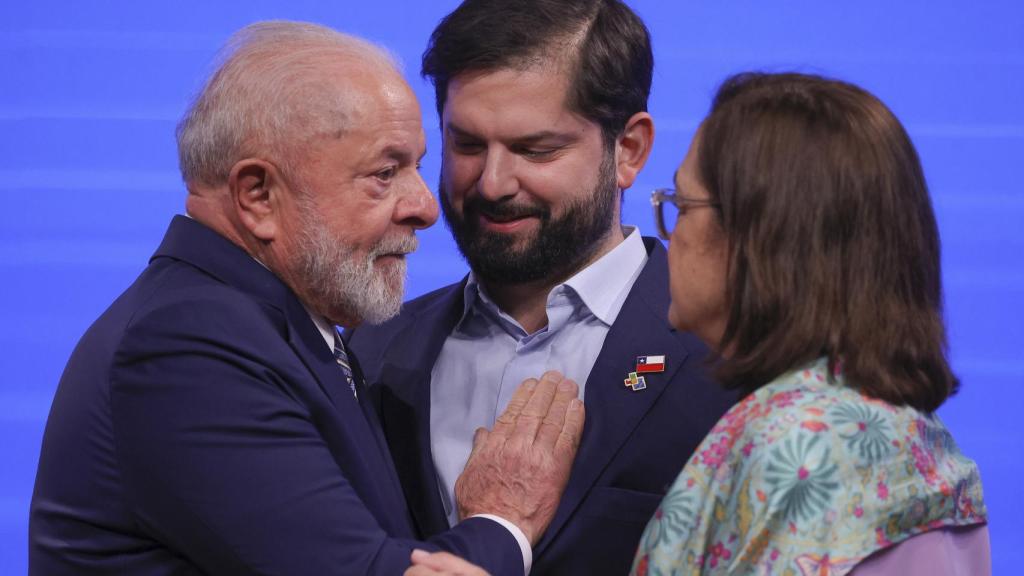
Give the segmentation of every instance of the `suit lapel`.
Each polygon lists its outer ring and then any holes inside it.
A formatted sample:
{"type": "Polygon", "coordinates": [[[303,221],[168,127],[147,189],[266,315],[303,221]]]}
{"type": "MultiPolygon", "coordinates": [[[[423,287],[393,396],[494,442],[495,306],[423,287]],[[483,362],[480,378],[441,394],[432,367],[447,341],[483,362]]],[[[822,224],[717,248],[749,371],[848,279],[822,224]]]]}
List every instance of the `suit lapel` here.
{"type": "MultiPolygon", "coordinates": [[[[339,421],[343,422],[344,433],[357,448],[353,453],[362,461],[349,471],[348,478],[379,523],[391,534],[408,534],[410,529],[404,498],[389,454],[380,435],[379,425],[371,410],[364,410],[347,385],[334,357],[309,315],[295,297],[284,306],[289,328],[288,340],[291,347],[314,376],[324,394],[328,396],[339,421]]],[[[361,373],[351,357],[355,378],[361,378],[361,373]]]]}
{"type": "Polygon", "coordinates": [[[542,554],[580,504],[601,474],[664,391],[689,353],[676,337],[667,321],[668,289],[666,252],[658,240],[644,239],[648,246],[649,258],[607,336],[586,384],[585,394],[586,424],[579,451],[565,492],[555,517],[535,550],[535,554],[542,554]],[[644,374],[647,389],[635,391],[623,384],[629,373],[634,371],[637,357],[645,355],[666,355],[665,372],[644,374]]]}
{"type": "MultiPolygon", "coordinates": [[[[358,403],[370,426],[372,432],[382,453],[387,459],[392,470],[394,469],[381,424],[375,408],[375,404],[370,397],[370,392],[366,384],[365,378],[359,362],[354,353],[350,349],[348,353],[350,366],[352,370],[358,392],[358,403]]],[[[399,486],[396,475],[396,487],[399,486]]]]}
{"type": "Polygon", "coordinates": [[[402,493],[387,451],[378,440],[377,423],[366,416],[346,384],[332,354],[309,315],[292,291],[276,276],[240,248],[199,222],[183,216],[176,216],[154,258],[168,257],[188,262],[221,281],[247,293],[261,303],[280,311],[283,324],[279,328],[293,350],[314,377],[320,389],[329,400],[341,429],[353,448],[350,452],[352,463],[347,469],[347,477],[378,520],[391,534],[409,534],[409,528],[402,493]]]}
{"type": "Polygon", "coordinates": [[[430,392],[432,368],[448,336],[461,315],[464,282],[451,287],[450,292],[411,318],[388,345],[379,374],[379,382],[389,384],[380,387],[381,393],[379,400],[384,429],[406,497],[421,536],[426,538],[449,529],[441,498],[433,461],[430,439],[430,392]]]}

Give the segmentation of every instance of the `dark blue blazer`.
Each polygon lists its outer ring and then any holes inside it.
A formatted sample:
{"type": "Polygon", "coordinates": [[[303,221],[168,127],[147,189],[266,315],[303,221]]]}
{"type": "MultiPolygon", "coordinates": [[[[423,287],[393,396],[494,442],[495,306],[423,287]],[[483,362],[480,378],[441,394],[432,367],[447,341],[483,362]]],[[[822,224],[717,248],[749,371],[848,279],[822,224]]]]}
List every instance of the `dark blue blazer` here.
{"type": "Polygon", "coordinates": [[[414,547],[451,550],[500,573],[522,574],[522,554],[510,533],[492,520],[474,519],[419,543],[378,420],[368,401],[354,399],[329,349],[299,300],[281,281],[235,245],[194,220],[179,216],[173,220],[162,244],[144,272],[91,327],[78,344],[62,376],[45,432],[30,516],[30,573],[35,574],[282,574],[401,574],[414,547]]]}
{"type": "MultiPolygon", "coordinates": [[[[674,331],[666,320],[669,301],[666,251],[657,239],[644,238],[649,258],[609,332],[585,387],[586,425],[567,489],[553,521],[536,548],[532,574],[627,574],[643,529],[661,499],[697,446],[721,415],[736,401],[736,394],[721,389],[704,372],[705,347],[691,334],[674,331]],[[646,375],[647,390],[633,391],[623,383],[640,355],[666,355],[666,372],[646,375]]],[[[395,463],[419,533],[424,536],[442,533],[447,527],[430,449],[430,373],[443,344],[463,312],[463,282],[437,290],[406,304],[400,317],[380,326],[365,326],[345,334],[352,349],[362,358],[395,463]]]]}

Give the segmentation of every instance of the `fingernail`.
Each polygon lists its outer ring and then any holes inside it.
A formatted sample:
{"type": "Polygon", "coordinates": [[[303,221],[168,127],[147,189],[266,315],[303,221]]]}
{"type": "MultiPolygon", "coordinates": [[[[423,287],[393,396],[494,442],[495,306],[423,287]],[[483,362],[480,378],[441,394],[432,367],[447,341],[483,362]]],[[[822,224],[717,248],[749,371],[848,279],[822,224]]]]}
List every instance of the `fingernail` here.
{"type": "Polygon", "coordinates": [[[555,382],[564,381],[564,376],[560,372],[556,371],[549,371],[544,373],[543,378],[550,381],[555,382]]]}
{"type": "Polygon", "coordinates": [[[524,385],[527,390],[531,391],[536,387],[537,383],[537,381],[533,379],[528,379],[530,380],[525,381],[524,385]]]}
{"type": "Polygon", "coordinates": [[[569,408],[571,410],[580,410],[584,407],[582,401],[575,397],[570,403],[569,408]]]}
{"type": "Polygon", "coordinates": [[[565,392],[571,391],[575,388],[575,384],[572,380],[568,379],[564,379],[559,382],[558,387],[559,390],[565,392]]]}
{"type": "Polygon", "coordinates": [[[419,549],[414,549],[411,555],[411,559],[414,561],[426,559],[431,554],[425,550],[419,549]]]}

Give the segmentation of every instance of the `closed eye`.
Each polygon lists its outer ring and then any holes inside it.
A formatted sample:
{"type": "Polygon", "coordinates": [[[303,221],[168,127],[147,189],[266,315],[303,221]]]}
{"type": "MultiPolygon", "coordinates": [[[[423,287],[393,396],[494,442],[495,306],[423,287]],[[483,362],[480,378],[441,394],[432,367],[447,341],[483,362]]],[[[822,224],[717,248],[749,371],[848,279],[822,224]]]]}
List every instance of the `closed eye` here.
{"type": "Polygon", "coordinates": [[[527,159],[537,161],[543,161],[551,159],[563,148],[559,147],[545,147],[522,146],[518,147],[514,147],[513,152],[527,159]]]}

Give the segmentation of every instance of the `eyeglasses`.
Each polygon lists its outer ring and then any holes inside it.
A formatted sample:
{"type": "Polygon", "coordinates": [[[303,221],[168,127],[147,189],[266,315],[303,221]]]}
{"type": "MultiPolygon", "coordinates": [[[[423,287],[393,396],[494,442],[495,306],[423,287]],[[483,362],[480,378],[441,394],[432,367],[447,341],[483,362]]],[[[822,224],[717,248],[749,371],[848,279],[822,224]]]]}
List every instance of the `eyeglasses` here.
{"type": "Polygon", "coordinates": [[[665,240],[669,240],[673,230],[676,226],[678,217],[686,212],[690,208],[710,206],[717,207],[721,203],[705,198],[691,198],[676,194],[676,190],[672,188],[660,188],[653,191],[650,201],[654,209],[656,226],[660,237],[665,240]],[[671,223],[671,227],[666,226],[667,221],[671,223]]]}

